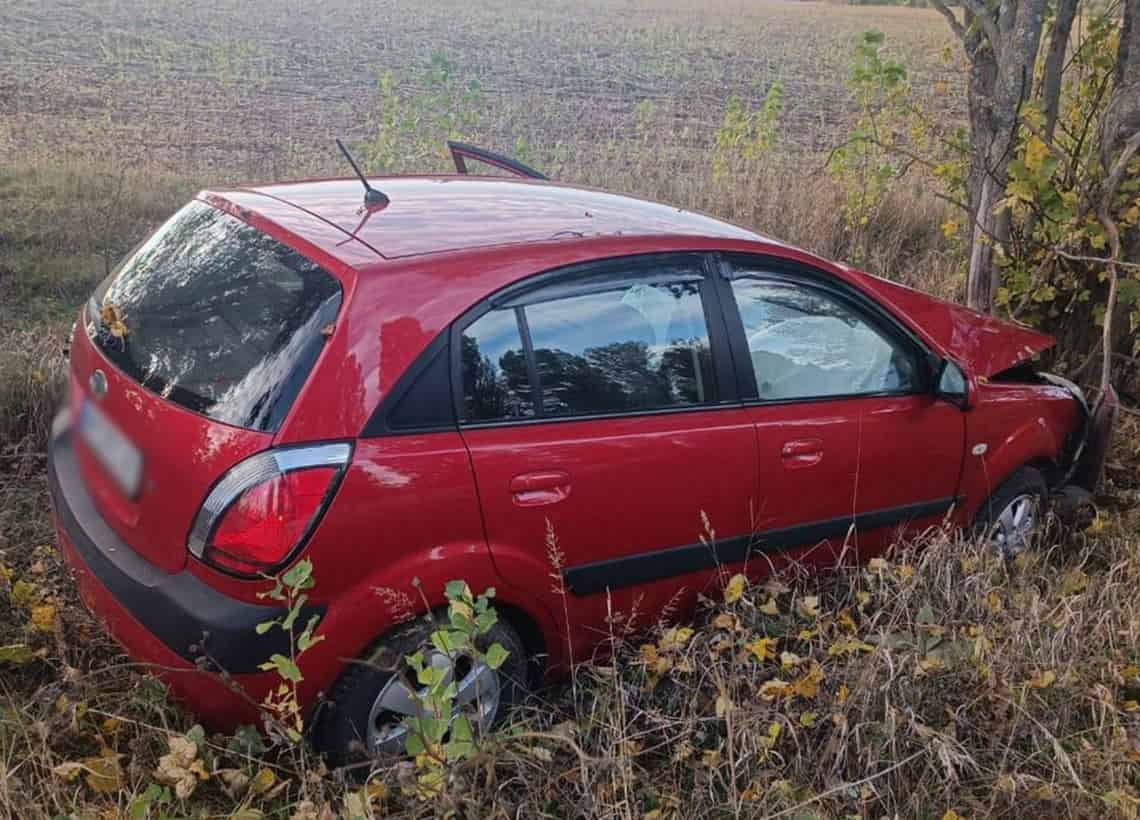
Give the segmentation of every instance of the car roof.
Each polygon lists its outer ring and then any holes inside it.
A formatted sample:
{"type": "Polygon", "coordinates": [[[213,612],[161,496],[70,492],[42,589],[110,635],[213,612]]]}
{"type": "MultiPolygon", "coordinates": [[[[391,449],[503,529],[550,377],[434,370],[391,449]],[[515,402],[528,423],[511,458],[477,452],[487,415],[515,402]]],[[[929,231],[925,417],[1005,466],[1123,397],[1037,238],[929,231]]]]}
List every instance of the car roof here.
{"type": "Polygon", "coordinates": [[[388,206],[365,211],[361,182],[356,178],[301,181],[251,187],[220,194],[281,223],[282,207],[300,209],[358,241],[386,260],[472,248],[607,236],[687,236],[771,242],[758,234],[713,218],[666,205],[600,191],[540,181],[507,178],[444,175],[434,176],[372,178],[370,183],[390,197],[388,206]]]}

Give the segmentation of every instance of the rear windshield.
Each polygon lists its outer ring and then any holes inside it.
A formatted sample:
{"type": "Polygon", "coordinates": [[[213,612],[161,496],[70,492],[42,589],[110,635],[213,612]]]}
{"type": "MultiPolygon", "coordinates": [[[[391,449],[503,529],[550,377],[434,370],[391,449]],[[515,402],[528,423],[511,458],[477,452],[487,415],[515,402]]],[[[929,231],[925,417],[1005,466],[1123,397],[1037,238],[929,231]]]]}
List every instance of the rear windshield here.
{"type": "Polygon", "coordinates": [[[276,431],[316,360],[341,302],[340,284],[321,267],[249,225],[202,202],[186,205],[121,263],[99,287],[89,303],[87,330],[94,343],[122,370],[165,399],[218,421],[262,431],[276,431]]]}

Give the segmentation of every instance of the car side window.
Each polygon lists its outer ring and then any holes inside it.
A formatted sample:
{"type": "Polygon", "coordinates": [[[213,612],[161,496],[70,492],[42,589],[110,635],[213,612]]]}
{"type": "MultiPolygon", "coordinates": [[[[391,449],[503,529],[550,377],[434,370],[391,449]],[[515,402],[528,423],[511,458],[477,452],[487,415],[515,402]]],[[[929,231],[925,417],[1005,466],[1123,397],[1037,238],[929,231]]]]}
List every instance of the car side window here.
{"type": "Polygon", "coordinates": [[[913,392],[917,385],[916,366],[912,355],[901,345],[867,322],[854,307],[819,288],[773,279],[745,277],[733,279],[732,288],[739,309],[760,399],[779,400],[913,392]]]}
{"type": "Polygon", "coordinates": [[[533,346],[542,399],[541,414],[547,417],[658,409],[715,402],[716,390],[706,325],[697,281],[665,283],[637,283],[604,292],[590,293],[529,305],[525,311],[533,346]]]}
{"type": "Polygon", "coordinates": [[[718,394],[698,276],[687,270],[672,282],[667,275],[641,281],[637,277],[599,281],[595,278],[586,289],[559,283],[532,295],[519,307],[496,309],[482,316],[462,331],[461,365],[465,422],[473,422],[541,417],[549,418],[643,411],[716,403],[718,394]],[[531,355],[539,387],[537,406],[533,403],[527,356],[531,355]]]}
{"type": "Polygon", "coordinates": [[[511,309],[491,311],[474,322],[462,333],[460,354],[463,394],[463,416],[467,421],[480,421],[530,418],[535,411],[526,358],[515,311],[511,309]]]}

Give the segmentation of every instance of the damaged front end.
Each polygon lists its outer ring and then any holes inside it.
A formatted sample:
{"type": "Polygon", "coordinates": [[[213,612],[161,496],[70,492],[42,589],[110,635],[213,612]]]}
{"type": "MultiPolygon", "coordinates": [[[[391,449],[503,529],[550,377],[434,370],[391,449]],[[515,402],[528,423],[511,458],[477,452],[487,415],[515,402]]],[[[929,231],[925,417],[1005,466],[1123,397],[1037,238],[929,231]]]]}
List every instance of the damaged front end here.
{"type": "Polygon", "coordinates": [[[1103,475],[1112,432],[1119,410],[1119,398],[1111,385],[1104,389],[1091,409],[1083,392],[1075,383],[1054,374],[1040,373],[1040,377],[1050,383],[1064,388],[1072,395],[1079,408],[1081,422],[1068,447],[1062,464],[1063,474],[1055,484],[1053,492],[1054,511],[1062,521],[1073,522],[1092,502],[1092,497],[1103,475]]]}

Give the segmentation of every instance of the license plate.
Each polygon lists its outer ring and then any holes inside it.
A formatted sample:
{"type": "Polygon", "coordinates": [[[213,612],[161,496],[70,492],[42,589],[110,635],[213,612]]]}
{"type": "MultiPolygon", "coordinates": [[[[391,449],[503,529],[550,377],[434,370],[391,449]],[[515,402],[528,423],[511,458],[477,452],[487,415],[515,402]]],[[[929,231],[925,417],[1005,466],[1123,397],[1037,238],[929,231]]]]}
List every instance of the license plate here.
{"type": "Polygon", "coordinates": [[[78,427],[80,435],[103,467],[112,477],[128,497],[132,498],[137,495],[141,481],[143,460],[141,452],[119,428],[90,401],[84,401],[81,407],[78,427]]]}

